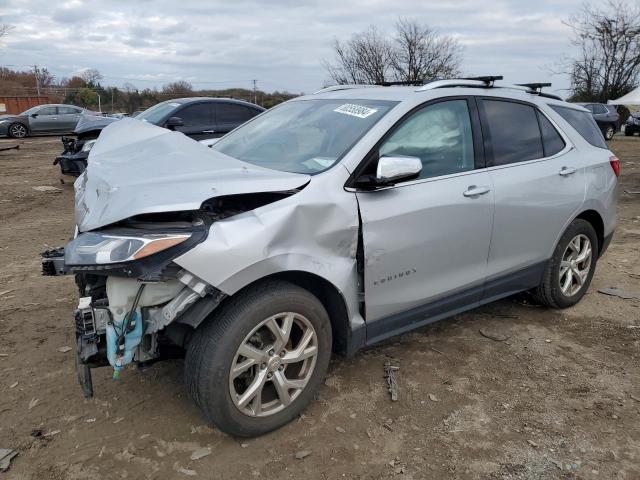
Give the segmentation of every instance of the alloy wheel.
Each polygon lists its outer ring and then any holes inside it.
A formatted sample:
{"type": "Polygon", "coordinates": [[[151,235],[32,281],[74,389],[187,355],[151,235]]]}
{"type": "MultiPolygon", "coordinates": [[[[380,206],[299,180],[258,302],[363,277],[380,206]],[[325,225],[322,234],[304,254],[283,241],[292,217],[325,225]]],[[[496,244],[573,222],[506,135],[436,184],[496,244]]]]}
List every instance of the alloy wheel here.
{"type": "Polygon", "coordinates": [[[243,414],[253,417],[265,417],[281,411],[293,402],[302,392],[311,378],[314,370],[318,353],[318,339],[313,325],[302,315],[292,312],[283,312],[265,319],[245,338],[238,348],[231,365],[229,377],[229,388],[231,397],[235,405],[243,414]]]}
{"type": "Polygon", "coordinates": [[[26,137],[27,133],[27,130],[25,126],[19,123],[15,123],[17,124],[13,124],[10,128],[10,133],[12,137],[17,138],[22,138],[26,137]]]}
{"type": "Polygon", "coordinates": [[[591,242],[587,236],[583,234],[579,234],[572,239],[567,246],[561,260],[559,272],[559,279],[561,291],[565,296],[570,297],[578,293],[582,288],[588,277],[591,266],[593,252],[591,242]]]}

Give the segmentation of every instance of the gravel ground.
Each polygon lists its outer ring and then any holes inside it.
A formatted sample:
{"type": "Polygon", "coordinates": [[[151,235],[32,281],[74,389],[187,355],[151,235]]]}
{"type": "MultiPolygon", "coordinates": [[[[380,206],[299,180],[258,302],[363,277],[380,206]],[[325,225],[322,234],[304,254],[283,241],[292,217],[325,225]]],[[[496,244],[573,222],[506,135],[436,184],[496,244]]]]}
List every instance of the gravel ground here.
{"type": "MultiPolygon", "coordinates": [[[[238,478],[375,479],[393,477],[412,479],[559,479],[640,479],[640,301],[603,295],[596,291],[610,286],[640,293],[640,195],[625,193],[624,189],[640,189],[640,138],[615,137],[610,146],[622,160],[619,225],[609,252],[601,259],[589,292],[578,306],[559,312],[532,305],[526,294],[501,301],[393,339],[359,353],[354,359],[334,358],[319,397],[296,422],[261,438],[238,441],[208,427],[187,396],[182,377],[183,360],[163,362],[142,370],[127,368],[120,382],[111,382],[109,369],[94,370],[95,399],[85,400],[75,378],[72,346],[74,342],[72,313],[77,301],[73,278],[41,277],[39,253],[47,247],[64,245],[73,230],[73,189],[69,179],[62,185],[58,168],[50,164],[62,147],[57,136],[21,140],[21,150],[0,152],[0,446],[20,451],[2,478],[28,479],[201,478],[238,478]],[[391,402],[382,373],[387,360],[398,362],[399,401],[391,402]],[[496,342],[480,334],[479,330],[509,337],[496,342]],[[53,186],[57,190],[37,191],[36,186],[53,186]]],[[[10,140],[0,140],[0,147],[17,143],[10,140]]]]}

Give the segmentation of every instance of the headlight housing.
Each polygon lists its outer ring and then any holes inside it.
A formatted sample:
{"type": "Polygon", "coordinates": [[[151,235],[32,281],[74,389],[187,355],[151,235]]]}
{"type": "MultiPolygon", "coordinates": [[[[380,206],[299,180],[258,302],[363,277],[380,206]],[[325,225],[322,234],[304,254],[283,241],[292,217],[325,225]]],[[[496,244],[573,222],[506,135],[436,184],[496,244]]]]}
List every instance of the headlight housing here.
{"type": "Polygon", "coordinates": [[[82,147],[82,152],[89,152],[93,147],[97,139],[92,139],[94,140],[89,140],[84,143],[82,147]]]}
{"type": "Polygon", "coordinates": [[[139,235],[128,235],[105,232],[101,233],[90,232],[81,234],[65,246],[65,265],[72,266],[105,265],[122,263],[141,259],[176,246],[189,239],[193,235],[189,233],[158,233],[139,235]]]}

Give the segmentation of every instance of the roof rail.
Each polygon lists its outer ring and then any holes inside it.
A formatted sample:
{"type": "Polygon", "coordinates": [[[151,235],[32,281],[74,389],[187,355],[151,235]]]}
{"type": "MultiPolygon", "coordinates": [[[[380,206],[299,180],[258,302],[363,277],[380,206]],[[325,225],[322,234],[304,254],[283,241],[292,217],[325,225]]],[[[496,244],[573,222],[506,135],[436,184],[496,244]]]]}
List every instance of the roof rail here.
{"type": "Polygon", "coordinates": [[[423,91],[435,89],[439,88],[456,87],[465,87],[488,88],[492,86],[481,80],[471,79],[450,79],[446,80],[439,80],[430,82],[416,89],[416,91],[423,91]]]}
{"type": "Polygon", "coordinates": [[[362,88],[366,88],[378,86],[379,85],[363,84],[348,84],[344,85],[335,85],[323,88],[313,93],[314,95],[316,94],[329,92],[336,91],[353,89],[362,88]]]}
{"type": "Polygon", "coordinates": [[[381,82],[374,84],[377,86],[420,86],[424,85],[424,81],[422,80],[416,80],[414,81],[387,81],[381,82]]]}

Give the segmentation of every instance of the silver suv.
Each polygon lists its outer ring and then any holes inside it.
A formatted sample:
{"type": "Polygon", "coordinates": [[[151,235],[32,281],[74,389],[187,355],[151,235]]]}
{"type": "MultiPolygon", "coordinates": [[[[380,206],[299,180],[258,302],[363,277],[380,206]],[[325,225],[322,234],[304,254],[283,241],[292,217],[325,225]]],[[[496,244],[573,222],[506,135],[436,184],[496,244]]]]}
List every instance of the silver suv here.
{"type": "Polygon", "coordinates": [[[235,436],[257,436],[286,424],[303,410],[319,389],[333,352],[352,356],[359,348],[527,289],[549,308],[572,307],[586,293],[598,259],[608,246],[615,227],[616,191],[619,162],[608,149],[589,111],[542,92],[539,86],[498,87],[492,78],[440,81],[420,86],[335,87],[289,101],[258,116],[208,148],[178,133],[126,118],[107,127],[91,151],[88,170],[75,182],[77,235],[64,248],[44,253],[43,266],[45,274],[75,274],[81,297],[75,314],[78,375],[86,395],[92,395],[91,367],[111,365],[116,379],[127,364],[167,358],[179,347],[186,351],[185,376],[187,389],[210,423],[235,436]]]}

